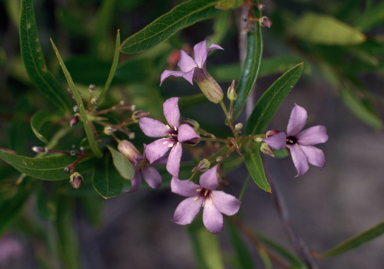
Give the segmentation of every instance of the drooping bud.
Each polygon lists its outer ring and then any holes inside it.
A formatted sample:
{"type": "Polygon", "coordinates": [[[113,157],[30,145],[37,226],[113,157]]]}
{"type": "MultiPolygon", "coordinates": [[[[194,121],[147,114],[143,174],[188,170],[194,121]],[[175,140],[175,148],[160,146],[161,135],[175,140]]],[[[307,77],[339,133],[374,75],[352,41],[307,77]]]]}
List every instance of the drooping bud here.
{"type": "Polygon", "coordinates": [[[104,134],[109,135],[110,135],[116,131],[117,129],[111,126],[106,126],[104,129],[104,134]]]}
{"type": "Polygon", "coordinates": [[[270,28],[272,24],[272,20],[265,16],[264,16],[260,18],[259,21],[260,26],[270,28]]]}
{"type": "Polygon", "coordinates": [[[70,126],[72,127],[78,123],[80,121],[81,117],[79,113],[76,113],[70,120],[70,126]]]}
{"type": "Polygon", "coordinates": [[[196,132],[199,130],[200,126],[198,122],[192,119],[186,118],[188,119],[181,119],[180,122],[182,124],[187,124],[191,126],[196,132]]]}
{"type": "Polygon", "coordinates": [[[134,111],[132,115],[132,120],[137,123],[138,121],[139,123],[140,118],[146,117],[150,114],[149,113],[144,111],[138,110],[140,111],[134,111]]]}
{"type": "Polygon", "coordinates": [[[122,140],[118,145],[118,149],[127,159],[133,163],[135,163],[138,158],[142,157],[142,155],[140,153],[132,143],[126,140],[122,140]]]}
{"type": "Polygon", "coordinates": [[[34,146],[36,147],[32,147],[32,150],[37,153],[47,153],[48,151],[48,149],[46,148],[40,147],[34,146]]]}
{"type": "Polygon", "coordinates": [[[200,161],[192,170],[192,172],[198,171],[202,172],[207,171],[210,167],[210,163],[208,159],[204,159],[200,161]]]}
{"type": "Polygon", "coordinates": [[[273,147],[271,147],[266,143],[262,143],[260,149],[260,151],[269,156],[274,157],[274,152],[272,148],[273,147]]]}
{"type": "Polygon", "coordinates": [[[94,84],[90,84],[89,86],[89,90],[92,94],[93,93],[95,89],[95,85],[94,84]]]}
{"type": "Polygon", "coordinates": [[[275,129],[271,129],[273,130],[270,130],[266,132],[266,136],[267,138],[277,134],[281,132],[275,129]]]}
{"type": "Polygon", "coordinates": [[[227,94],[227,98],[232,101],[235,101],[237,98],[237,89],[236,85],[235,80],[233,80],[229,88],[228,89],[227,94]]]}
{"type": "Polygon", "coordinates": [[[219,103],[223,98],[223,92],[221,88],[215,79],[204,69],[200,69],[196,68],[195,70],[194,77],[193,77],[201,90],[208,100],[214,103],[219,103]]]}
{"type": "Polygon", "coordinates": [[[70,184],[71,184],[73,188],[78,189],[79,189],[83,182],[83,178],[80,173],[74,172],[75,173],[71,174],[70,179],[70,184]]]}
{"type": "Polygon", "coordinates": [[[243,127],[243,124],[241,123],[237,123],[235,126],[235,131],[238,133],[240,133],[243,127]]]}

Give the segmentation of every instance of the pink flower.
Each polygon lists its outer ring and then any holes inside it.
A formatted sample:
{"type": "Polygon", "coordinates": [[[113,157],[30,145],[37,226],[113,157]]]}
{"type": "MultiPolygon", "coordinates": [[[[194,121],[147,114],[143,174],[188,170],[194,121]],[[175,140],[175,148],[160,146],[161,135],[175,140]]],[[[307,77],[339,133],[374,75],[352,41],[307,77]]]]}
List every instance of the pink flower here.
{"type": "Polygon", "coordinates": [[[178,177],[182,152],[182,148],[181,143],[186,143],[195,144],[199,141],[200,137],[192,127],[187,124],[180,124],[180,113],[178,105],[179,97],[173,97],[164,102],[163,107],[164,115],[169,125],[167,125],[157,120],[147,117],[141,118],[139,123],[140,127],[145,134],[150,137],[166,137],[157,140],[147,145],[145,151],[146,157],[151,164],[162,157],[171,149],[166,166],[168,172],[175,177],[178,177]]]}
{"type": "Polygon", "coordinates": [[[306,123],[307,117],[307,111],[302,107],[295,104],[294,108],[292,110],[288,124],[286,133],[275,131],[276,133],[262,140],[273,148],[280,150],[287,148],[291,149],[290,150],[293,161],[298,173],[296,177],[300,176],[307,172],[309,168],[308,163],[323,169],[325,165],[325,157],[323,151],[313,146],[317,144],[324,143],[328,140],[328,136],[326,132],[326,127],[321,125],[311,127],[305,130],[301,131],[306,123]]]}
{"type": "Polygon", "coordinates": [[[240,207],[241,202],[233,196],[225,193],[222,191],[215,190],[219,184],[219,179],[217,173],[217,165],[208,170],[200,176],[200,186],[190,181],[182,181],[175,177],[172,178],[171,183],[171,191],[188,198],[181,202],[176,209],[173,218],[173,222],[182,225],[190,224],[199,212],[201,207],[204,207],[203,212],[203,222],[206,228],[213,233],[217,234],[221,232],[223,228],[223,214],[231,216],[237,213],[240,207]]]}

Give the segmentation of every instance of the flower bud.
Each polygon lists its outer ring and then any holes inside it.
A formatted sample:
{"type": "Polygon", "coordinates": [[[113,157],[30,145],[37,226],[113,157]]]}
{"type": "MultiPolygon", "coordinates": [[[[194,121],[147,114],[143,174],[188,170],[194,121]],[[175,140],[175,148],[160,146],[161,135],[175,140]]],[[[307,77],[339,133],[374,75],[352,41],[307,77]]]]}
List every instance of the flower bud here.
{"type": "Polygon", "coordinates": [[[79,189],[83,182],[83,178],[79,173],[75,172],[70,176],[70,184],[71,184],[73,188],[78,189],[79,189]]]}
{"type": "Polygon", "coordinates": [[[92,94],[93,93],[95,89],[95,85],[94,84],[90,84],[89,86],[89,90],[92,94]]]}
{"type": "Polygon", "coordinates": [[[192,170],[192,172],[198,171],[202,172],[207,171],[210,167],[210,163],[208,159],[204,159],[200,161],[192,170]]]}
{"type": "Polygon", "coordinates": [[[46,148],[40,147],[34,146],[36,147],[32,147],[32,151],[33,151],[37,153],[47,153],[48,151],[48,149],[46,148]]]}
{"type": "Polygon", "coordinates": [[[78,123],[80,121],[81,117],[79,113],[76,113],[70,120],[70,126],[72,127],[78,123]]]}
{"type": "Polygon", "coordinates": [[[260,149],[261,152],[269,156],[274,157],[274,152],[272,148],[273,147],[271,147],[267,144],[266,143],[262,143],[260,149]]]}
{"type": "Polygon", "coordinates": [[[118,145],[118,149],[127,159],[133,163],[135,163],[138,158],[142,157],[142,155],[140,153],[132,143],[126,140],[122,140],[118,145]]]}
{"type": "Polygon", "coordinates": [[[229,88],[228,89],[227,94],[227,98],[232,101],[235,101],[237,98],[237,89],[236,85],[235,80],[233,80],[229,88]]]}
{"type": "Polygon", "coordinates": [[[79,110],[79,108],[76,104],[74,107],[73,105],[73,110],[74,112],[78,112],[79,110]]]}
{"type": "Polygon", "coordinates": [[[214,103],[219,103],[223,98],[223,92],[221,88],[217,82],[206,70],[197,68],[195,70],[194,77],[193,77],[197,83],[199,87],[208,100],[214,103]]]}
{"type": "Polygon", "coordinates": [[[104,134],[109,135],[110,135],[116,131],[117,129],[111,126],[106,126],[104,129],[104,134]]]}
{"type": "Polygon", "coordinates": [[[186,118],[188,119],[181,119],[180,122],[182,124],[187,124],[191,126],[196,132],[199,130],[200,126],[198,122],[192,119],[186,118]]]}
{"type": "Polygon", "coordinates": [[[272,24],[272,20],[265,16],[264,16],[260,18],[259,21],[260,26],[270,28],[272,24]]]}
{"type": "Polygon", "coordinates": [[[222,161],[223,160],[222,156],[220,156],[216,158],[216,162],[218,162],[218,163],[222,161]]]}
{"type": "Polygon", "coordinates": [[[266,132],[266,136],[267,138],[277,134],[281,132],[275,129],[271,129],[273,130],[270,130],[266,132]]]}
{"type": "Polygon", "coordinates": [[[93,96],[90,102],[91,102],[92,105],[97,105],[98,103],[97,96],[93,96]]]}
{"type": "Polygon", "coordinates": [[[132,120],[137,123],[138,121],[139,123],[140,118],[145,117],[146,117],[150,114],[149,113],[144,111],[138,110],[140,111],[134,111],[132,115],[132,120]]]}
{"type": "Polygon", "coordinates": [[[238,133],[240,133],[243,127],[243,124],[241,123],[237,123],[235,126],[235,131],[238,133]]]}

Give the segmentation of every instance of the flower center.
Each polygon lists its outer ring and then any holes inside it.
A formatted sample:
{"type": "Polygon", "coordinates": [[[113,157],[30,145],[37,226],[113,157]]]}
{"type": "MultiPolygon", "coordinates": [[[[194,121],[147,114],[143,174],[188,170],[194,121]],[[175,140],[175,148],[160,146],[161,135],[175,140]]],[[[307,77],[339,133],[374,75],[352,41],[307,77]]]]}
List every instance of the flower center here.
{"type": "Polygon", "coordinates": [[[293,136],[290,136],[286,138],[286,141],[287,145],[292,145],[297,144],[297,138],[293,136]]]}
{"type": "Polygon", "coordinates": [[[167,137],[169,137],[172,142],[177,143],[178,141],[178,131],[177,127],[174,127],[172,130],[172,128],[168,126],[170,130],[168,134],[167,133],[167,137]]]}
{"type": "Polygon", "coordinates": [[[204,201],[202,205],[203,208],[204,206],[206,201],[209,200],[212,204],[212,200],[211,200],[213,196],[212,190],[204,188],[200,188],[202,189],[197,189],[198,195],[195,199],[196,202],[199,198],[205,199],[204,200],[204,201]]]}
{"type": "Polygon", "coordinates": [[[139,163],[138,168],[137,168],[139,171],[144,169],[145,167],[149,166],[149,164],[148,160],[144,159],[142,160],[140,160],[139,163]]]}

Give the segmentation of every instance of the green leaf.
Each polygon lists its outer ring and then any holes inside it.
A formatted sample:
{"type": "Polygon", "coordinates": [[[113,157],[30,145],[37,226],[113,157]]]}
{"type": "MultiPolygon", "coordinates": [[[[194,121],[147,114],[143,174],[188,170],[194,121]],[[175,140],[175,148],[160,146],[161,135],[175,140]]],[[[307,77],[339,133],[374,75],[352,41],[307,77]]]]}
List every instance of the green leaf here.
{"type": "Polygon", "coordinates": [[[90,146],[94,154],[98,157],[102,157],[102,154],[98,146],[87,116],[81,96],[77,89],[76,89],[70,74],[69,73],[52,39],[51,38],[51,42],[54,50],[61,66],[64,74],[66,78],[68,84],[72,92],[80,111],[81,119],[84,125],[85,132],[87,136],[89,143],[90,146]]]}
{"type": "Polygon", "coordinates": [[[222,11],[220,11],[214,7],[220,0],[191,0],[177,6],[167,13],[157,19],[140,31],[124,40],[120,48],[120,51],[127,54],[138,53],[149,49],[166,40],[174,34],[184,28],[196,23],[196,22],[214,17],[222,11]]]}
{"type": "Polygon", "coordinates": [[[380,236],[384,233],[384,222],[381,222],[375,226],[343,242],[329,250],[325,252],[320,255],[321,258],[326,258],[334,256],[337,256],[354,249],[380,236]]]}
{"type": "Polygon", "coordinates": [[[221,44],[224,38],[227,33],[230,26],[231,20],[231,13],[229,12],[221,12],[214,22],[213,29],[214,33],[210,36],[206,38],[215,44],[221,44]]]}
{"type": "Polygon", "coordinates": [[[123,63],[118,66],[115,74],[115,78],[119,82],[121,81],[127,83],[138,82],[142,82],[148,80],[148,77],[150,77],[152,68],[153,68],[153,62],[148,58],[139,58],[141,59],[135,58],[137,59],[130,59],[127,61],[123,63]]]}
{"type": "MultiPolygon", "coordinates": [[[[262,35],[261,30],[261,26],[255,22],[253,27],[256,29],[248,31],[247,40],[247,49],[241,75],[237,86],[238,92],[237,100],[234,102],[233,111],[232,121],[235,121],[240,114],[254,86],[256,82],[261,62],[263,47],[262,35]]],[[[261,18],[261,11],[254,7],[253,9],[254,17],[261,18]]]]}
{"type": "Polygon", "coordinates": [[[343,45],[341,46],[358,44],[364,42],[366,39],[365,35],[356,29],[338,20],[333,17],[326,15],[307,12],[295,22],[292,26],[290,30],[292,34],[301,39],[309,42],[317,44],[330,45],[343,45]]]}
{"type": "Polygon", "coordinates": [[[47,139],[40,133],[40,131],[44,124],[51,121],[52,119],[52,114],[48,112],[44,111],[37,111],[32,117],[30,122],[32,130],[38,139],[44,143],[48,143],[47,139]]]}
{"type": "Polygon", "coordinates": [[[56,205],[51,201],[50,196],[53,196],[48,194],[44,188],[44,182],[42,181],[38,181],[36,186],[37,190],[36,189],[37,210],[39,214],[40,217],[47,220],[52,220],[52,221],[56,219],[56,205]]]}
{"type": "Polygon", "coordinates": [[[123,180],[113,168],[110,156],[106,156],[105,158],[99,160],[97,164],[94,169],[92,180],[94,188],[102,197],[106,199],[117,196],[121,194],[123,189],[123,180]]]}
{"type": "Polygon", "coordinates": [[[118,171],[122,178],[129,180],[132,180],[134,176],[135,170],[132,164],[123,154],[116,150],[111,147],[112,146],[107,145],[108,148],[112,155],[114,165],[117,171],[118,171]]]}
{"type": "Polygon", "coordinates": [[[245,132],[247,135],[260,134],[264,131],[267,126],[277,110],[283,101],[299,79],[302,73],[303,69],[303,63],[300,63],[286,72],[270,86],[267,90],[261,97],[258,101],[252,113],[249,118],[247,123],[245,132]]]}
{"type": "Polygon", "coordinates": [[[30,79],[39,91],[55,105],[63,111],[70,111],[70,106],[68,95],[47,68],[40,44],[38,34],[35,18],[33,4],[33,0],[22,0],[21,3],[20,32],[20,46],[22,58],[27,72],[30,79]]]}
{"type": "Polygon", "coordinates": [[[262,161],[260,154],[260,146],[258,143],[254,142],[246,153],[245,156],[245,164],[251,176],[256,184],[262,189],[268,192],[271,192],[271,188],[266,178],[262,161]]]}
{"type": "Polygon", "coordinates": [[[378,4],[373,8],[367,12],[366,11],[363,15],[359,14],[358,18],[357,16],[357,21],[355,25],[356,28],[362,31],[366,31],[379,24],[382,24],[384,19],[384,3],[382,2],[378,4]]]}
{"type": "MultiPolygon", "coordinates": [[[[13,154],[0,150],[0,158],[7,162],[19,171],[26,174],[26,175],[44,180],[53,181],[61,180],[65,179],[69,179],[69,173],[63,171],[65,167],[67,167],[77,159],[68,155],[53,156],[40,158],[31,158],[13,154]]],[[[90,166],[93,162],[94,158],[83,158],[76,167],[76,171],[80,173],[90,169],[90,166]]]]}

